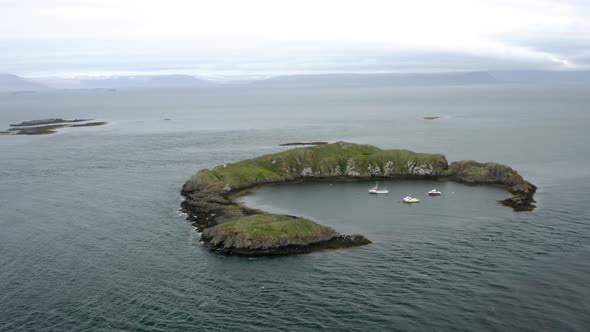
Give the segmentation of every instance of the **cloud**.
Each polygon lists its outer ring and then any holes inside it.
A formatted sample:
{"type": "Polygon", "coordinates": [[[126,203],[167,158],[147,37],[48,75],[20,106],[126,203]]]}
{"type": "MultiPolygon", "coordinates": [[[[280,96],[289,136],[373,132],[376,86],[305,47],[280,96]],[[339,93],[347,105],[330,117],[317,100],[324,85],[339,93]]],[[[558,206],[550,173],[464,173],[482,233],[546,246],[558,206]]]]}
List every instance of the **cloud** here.
{"type": "Polygon", "coordinates": [[[460,61],[466,61],[464,68],[490,69],[517,66],[544,68],[577,68],[586,66],[588,40],[584,37],[590,35],[590,5],[583,1],[534,0],[506,1],[482,0],[412,1],[370,0],[294,0],[218,0],[214,1],[180,0],[157,1],[123,0],[0,0],[0,44],[4,46],[0,59],[7,69],[33,74],[59,67],[73,59],[90,68],[120,67],[117,63],[127,63],[129,58],[136,58],[148,67],[158,62],[177,61],[224,64],[225,59],[231,58],[234,63],[274,63],[278,66],[297,64],[304,70],[307,62],[312,70],[322,61],[325,69],[335,67],[318,59],[331,59],[337,63],[350,63],[351,69],[364,67],[397,70],[404,64],[412,63],[412,68],[450,67],[460,69],[460,61]],[[375,59],[388,59],[389,67],[379,63],[372,67],[365,63],[371,57],[375,59]],[[339,52],[347,56],[346,60],[337,61],[339,52]]]}

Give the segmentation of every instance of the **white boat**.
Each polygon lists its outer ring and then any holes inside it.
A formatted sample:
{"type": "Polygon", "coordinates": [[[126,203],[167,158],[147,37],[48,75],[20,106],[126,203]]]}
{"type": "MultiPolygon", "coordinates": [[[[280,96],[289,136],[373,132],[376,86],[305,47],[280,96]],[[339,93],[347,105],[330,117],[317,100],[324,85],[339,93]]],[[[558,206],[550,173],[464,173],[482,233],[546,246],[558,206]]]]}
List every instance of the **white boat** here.
{"type": "Polygon", "coordinates": [[[430,196],[439,196],[443,193],[441,192],[436,189],[433,189],[428,192],[429,197],[430,196]]]}
{"type": "Polygon", "coordinates": [[[403,200],[404,203],[416,203],[420,202],[420,199],[411,197],[412,196],[406,196],[403,200]]]}
{"type": "Polygon", "coordinates": [[[379,188],[377,184],[376,185],[367,191],[371,194],[386,194],[390,192],[387,189],[383,188],[379,188]]]}

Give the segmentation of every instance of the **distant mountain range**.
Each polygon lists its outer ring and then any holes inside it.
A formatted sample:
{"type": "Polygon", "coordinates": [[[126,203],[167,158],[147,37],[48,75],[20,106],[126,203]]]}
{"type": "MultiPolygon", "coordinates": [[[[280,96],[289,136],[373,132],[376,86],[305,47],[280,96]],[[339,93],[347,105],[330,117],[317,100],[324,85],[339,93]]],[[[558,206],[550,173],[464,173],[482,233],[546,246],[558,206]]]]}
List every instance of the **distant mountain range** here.
{"type": "Polygon", "coordinates": [[[0,74],[0,92],[19,91],[31,91],[48,90],[49,87],[20,77],[15,75],[7,74],[0,74]]]}
{"type": "Polygon", "coordinates": [[[118,76],[96,77],[53,78],[42,78],[37,80],[42,83],[52,87],[64,89],[115,89],[138,88],[155,88],[178,87],[202,87],[214,85],[214,82],[197,78],[189,75],[136,75],[132,76],[118,76]]]}
{"type": "Polygon", "coordinates": [[[381,86],[414,86],[437,85],[459,85],[482,84],[493,84],[499,82],[487,72],[460,72],[458,73],[426,73],[422,74],[414,73],[394,73],[372,74],[328,74],[280,76],[263,80],[256,81],[255,84],[259,85],[278,86],[354,86],[362,87],[381,86]]]}
{"type": "Polygon", "coordinates": [[[152,88],[197,88],[215,86],[223,83],[229,85],[274,86],[279,87],[367,87],[390,86],[429,86],[452,85],[500,84],[505,83],[550,84],[586,84],[590,83],[590,71],[571,71],[567,72],[545,71],[495,71],[489,72],[479,71],[477,72],[420,73],[349,74],[328,74],[290,75],[259,79],[244,78],[222,82],[218,78],[204,79],[188,75],[149,75],[93,77],[55,78],[44,78],[28,79],[9,74],[0,74],[0,92],[23,91],[39,91],[51,89],[129,89],[152,88]]]}
{"type": "Polygon", "coordinates": [[[493,71],[489,73],[501,82],[512,83],[533,83],[537,84],[556,83],[590,83],[590,71],[546,71],[520,70],[518,71],[493,71]]]}

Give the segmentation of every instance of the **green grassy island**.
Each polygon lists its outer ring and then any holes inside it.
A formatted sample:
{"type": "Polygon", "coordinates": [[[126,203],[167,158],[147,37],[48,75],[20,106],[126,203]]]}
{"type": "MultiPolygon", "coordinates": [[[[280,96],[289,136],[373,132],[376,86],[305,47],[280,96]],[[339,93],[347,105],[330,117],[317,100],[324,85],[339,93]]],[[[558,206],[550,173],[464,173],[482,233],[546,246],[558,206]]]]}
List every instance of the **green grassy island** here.
{"type": "Polygon", "coordinates": [[[235,202],[233,197],[259,185],[328,180],[336,181],[388,179],[434,179],[455,181],[473,185],[485,184],[502,186],[515,196],[499,202],[518,211],[527,211],[535,208],[533,196],[537,188],[509,167],[495,163],[480,163],[473,161],[463,161],[448,163],[445,156],[441,154],[416,153],[408,150],[384,150],[373,146],[339,142],[308,147],[296,148],[277,153],[199,171],[184,184],[181,192],[185,199],[181,206],[195,226],[202,234],[202,239],[213,250],[228,254],[251,255],[267,255],[303,253],[321,249],[349,247],[367,244],[371,242],[361,235],[342,235],[331,229],[307,219],[290,216],[271,214],[245,207],[235,202]]]}

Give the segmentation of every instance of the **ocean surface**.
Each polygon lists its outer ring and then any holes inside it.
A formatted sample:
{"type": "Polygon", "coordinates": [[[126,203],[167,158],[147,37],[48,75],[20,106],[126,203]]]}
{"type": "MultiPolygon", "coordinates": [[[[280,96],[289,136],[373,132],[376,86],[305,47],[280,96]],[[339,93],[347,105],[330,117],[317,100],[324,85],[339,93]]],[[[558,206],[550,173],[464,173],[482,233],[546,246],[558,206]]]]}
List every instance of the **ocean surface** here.
{"type": "Polygon", "coordinates": [[[588,136],[590,92],[586,86],[552,86],[496,85],[490,86],[300,89],[295,90],[269,87],[228,87],[191,90],[88,90],[0,95],[0,130],[14,122],[51,117],[100,119],[110,123],[101,127],[64,129],[57,134],[44,136],[0,136],[0,331],[319,331],[588,331],[590,324],[590,153],[588,136]],[[468,159],[509,164],[538,187],[536,211],[516,213],[494,201],[509,195],[496,187],[469,187],[453,183],[426,181],[381,182],[391,191],[388,195],[369,196],[366,191],[373,183],[311,183],[261,188],[242,198],[246,205],[308,217],[346,234],[361,233],[374,242],[368,246],[293,256],[262,258],[229,257],[208,252],[178,208],[182,199],[179,192],[184,181],[198,170],[282,150],[278,143],[317,140],[365,143],[381,147],[444,153],[450,161],[468,159]],[[399,202],[408,193],[422,198],[421,203],[409,206],[399,202]],[[444,192],[441,197],[426,197],[425,192],[435,187],[444,192]],[[423,117],[436,114],[445,117],[428,122],[423,117]]]}

